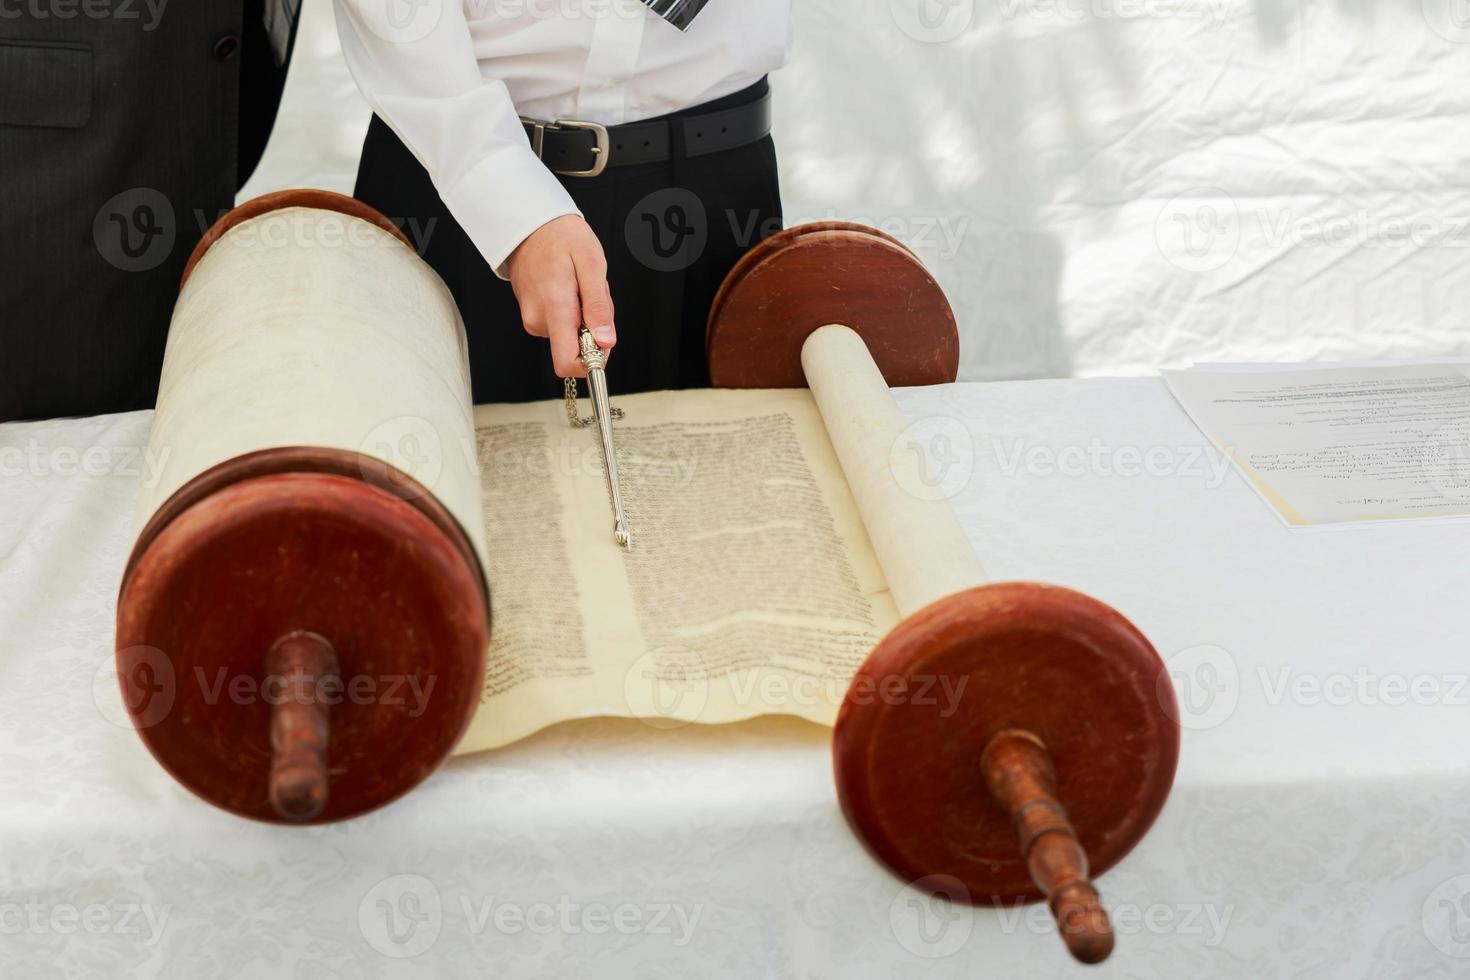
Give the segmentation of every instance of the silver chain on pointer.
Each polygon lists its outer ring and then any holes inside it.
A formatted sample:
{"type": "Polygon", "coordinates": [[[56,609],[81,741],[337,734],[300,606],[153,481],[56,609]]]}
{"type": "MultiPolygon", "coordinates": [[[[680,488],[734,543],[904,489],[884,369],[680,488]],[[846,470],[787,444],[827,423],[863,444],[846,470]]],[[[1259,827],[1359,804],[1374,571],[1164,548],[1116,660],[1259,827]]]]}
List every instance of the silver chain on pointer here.
{"type": "MultiPolygon", "coordinates": [[[[578,390],[576,378],[569,377],[564,379],[564,394],[567,418],[570,425],[576,428],[586,427],[594,424],[595,418],[591,416],[579,417],[577,408],[578,390]]],[[[625,416],[623,411],[620,407],[612,406],[610,412],[610,417],[614,420],[621,420],[625,416]]]]}

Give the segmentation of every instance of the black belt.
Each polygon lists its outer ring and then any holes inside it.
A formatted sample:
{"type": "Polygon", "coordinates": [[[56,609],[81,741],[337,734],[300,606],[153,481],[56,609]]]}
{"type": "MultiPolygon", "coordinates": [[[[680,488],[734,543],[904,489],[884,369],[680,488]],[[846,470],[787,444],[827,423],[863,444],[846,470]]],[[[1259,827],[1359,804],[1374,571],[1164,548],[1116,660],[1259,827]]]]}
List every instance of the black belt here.
{"type": "Polygon", "coordinates": [[[672,159],[674,127],[681,127],[685,155],[696,156],[737,148],[760,140],[771,131],[770,98],[769,91],[756,100],[720,110],[703,113],[678,114],[640,122],[605,127],[597,123],[568,119],[545,122],[521,117],[533,150],[554,172],[566,176],[595,177],[606,168],[663,162],[672,159]]]}

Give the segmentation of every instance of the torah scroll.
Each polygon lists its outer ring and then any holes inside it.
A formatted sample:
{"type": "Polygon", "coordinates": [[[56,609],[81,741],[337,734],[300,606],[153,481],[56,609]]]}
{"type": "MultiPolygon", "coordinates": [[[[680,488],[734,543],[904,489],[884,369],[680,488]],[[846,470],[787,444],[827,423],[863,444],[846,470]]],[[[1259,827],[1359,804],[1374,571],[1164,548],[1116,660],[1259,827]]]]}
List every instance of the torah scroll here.
{"type": "Polygon", "coordinates": [[[838,221],[796,227],[759,243],[735,265],[716,298],[705,337],[712,373],[746,389],[656,393],[623,398],[616,448],[637,549],[628,553],[607,537],[601,440],[568,420],[562,403],[470,406],[463,327],[445,288],[382,217],[351,200],[314,192],[294,192],[239,207],[213,228],[191,261],[170,332],[150,450],[165,469],[139,500],[141,528],[118,597],[118,666],[125,702],[147,746],[180,781],[224,809],[260,819],[305,822],[347,818],[405,793],[450,753],[495,748],[555,723],[593,715],[631,715],[664,726],[784,713],[832,725],[837,796],[856,834],[904,881],[959,881],[961,899],[1003,903],[1047,898],[1072,956],[1095,963],[1112,951],[1112,929],[1091,879],[1141,840],[1168,795],[1178,754],[1179,722],[1157,653],[1131,622],[1093,598],[1042,583],[989,583],[947,503],[928,494],[924,458],[884,382],[921,384],[953,379],[959,344],[947,300],[910,251],[882,233],[838,221]]]}
{"type": "MultiPolygon", "coordinates": [[[[488,580],[493,622],[477,708],[456,754],[500,746],[560,721],[598,715],[642,717],[657,725],[729,722],[777,712],[831,725],[858,664],[918,598],[896,600],[873,542],[925,596],[975,582],[979,569],[946,503],[936,504],[930,529],[888,522],[882,494],[900,492],[887,467],[920,458],[893,445],[903,420],[877,371],[861,372],[836,347],[808,389],[665,391],[622,398],[617,446],[639,546],[627,554],[602,534],[607,504],[599,445],[592,430],[570,427],[561,402],[470,407],[462,325],[441,283],[396,237],[367,218],[309,207],[285,207],[238,221],[213,243],[190,273],[172,327],[151,443],[167,461],[159,481],[139,498],[142,527],[191,481],[232,459],[294,447],[324,447],[379,460],[443,505],[470,539],[488,580]],[[859,474],[860,509],[843,467],[859,474]]],[[[409,708],[436,711],[442,687],[409,708]]]]}

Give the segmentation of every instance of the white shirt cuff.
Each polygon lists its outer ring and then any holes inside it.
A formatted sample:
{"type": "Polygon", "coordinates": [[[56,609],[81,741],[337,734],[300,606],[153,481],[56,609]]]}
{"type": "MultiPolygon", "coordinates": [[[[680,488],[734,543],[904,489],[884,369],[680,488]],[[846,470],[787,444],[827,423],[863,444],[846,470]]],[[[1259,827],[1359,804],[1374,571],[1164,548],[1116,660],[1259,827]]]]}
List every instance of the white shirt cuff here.
{"type": "Polygon", "coordinates": [[[565,189],[528,146],[506,145],[481,160],[451,187],[439,190],[449,210],[499,278],[508,279],[505,264],[510,254],[536,229],[559,216],[582,214],[565,189]]]}

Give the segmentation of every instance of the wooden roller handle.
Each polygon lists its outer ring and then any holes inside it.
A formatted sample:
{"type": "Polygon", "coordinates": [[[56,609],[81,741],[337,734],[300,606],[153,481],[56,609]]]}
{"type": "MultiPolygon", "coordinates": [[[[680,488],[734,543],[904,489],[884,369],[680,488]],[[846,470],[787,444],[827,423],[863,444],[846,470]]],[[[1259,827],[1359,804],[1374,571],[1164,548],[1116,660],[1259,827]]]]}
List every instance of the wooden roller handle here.
{"type": "Polygon", "coordinates": [[[1114,936],[1109,918],[1088,875],[1088,859],[1056,795],[1055,772],[1046,746],[1031,732],[1010,728],[996,734],[985,747],[981,762],[987,789],[1010,817],[1033,881],[1048,898],[1050,907],[1069,952],[1082,963],[1099,963],[1113,950],[1114,936]]]}
{"type": "Polygon", "coordinates": [[[328,704],[317,696],[323,678],[338,678],[338,666],[334,650],[325,638],[307,631],[295,631],[279,637],[268,652],[265,665],[266,674],[282,685],[280,695],[271,708],[270,736],[273,753],[269,782],[269,797],[273,808],[281,818],[296,821],[310,820],[320,814],[328,799],[327,757],[329,737],[328,704]]]}

